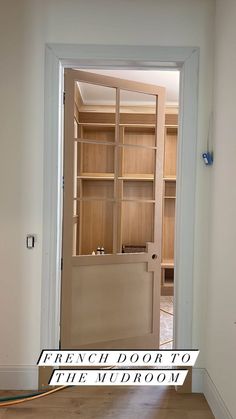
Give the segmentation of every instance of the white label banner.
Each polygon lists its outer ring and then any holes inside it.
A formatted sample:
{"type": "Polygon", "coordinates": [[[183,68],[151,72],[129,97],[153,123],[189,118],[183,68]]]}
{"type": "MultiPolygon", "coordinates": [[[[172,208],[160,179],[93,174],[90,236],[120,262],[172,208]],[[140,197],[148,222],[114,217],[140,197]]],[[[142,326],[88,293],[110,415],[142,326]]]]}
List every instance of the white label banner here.
{"type": "Polygon", "coordinates": [[[81,386],[121,386],[130,386],[128,385],[136,386],[143,385],[141,386],[182,385],[188,372],[187,370],[139,370],[141,369],[133,370],[74,370],[70,369],[68,370],[54,370],[50,379],[49,385],[56,386],[66,385],[81,386]]]}
{"type": "Polygon", "coordinates": [[[40,356],[37,364],[40,366],[54,366],[58,367],[67,366],[74,366],[78,367],[85,366],[101,367],[108,366],[133,367],[174,367],[179,366],[188,367],[194,365],[198,356],[199,352],[198,350],[141,350],[120,350],[122,351],[114,350],[91,350],[85,351],[63,350],[43,350],[40,356]]]}

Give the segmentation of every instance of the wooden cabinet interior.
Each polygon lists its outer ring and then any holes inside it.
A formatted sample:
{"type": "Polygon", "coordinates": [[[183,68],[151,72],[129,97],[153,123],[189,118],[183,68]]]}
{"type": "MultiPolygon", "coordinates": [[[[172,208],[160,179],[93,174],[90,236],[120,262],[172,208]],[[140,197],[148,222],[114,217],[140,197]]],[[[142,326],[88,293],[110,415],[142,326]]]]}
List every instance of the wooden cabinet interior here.
{"type": "Polygon", "coordinates": [[[177,120],[175,125],[165,127],[165,141],[164,164],[163,189],[164,190],[163,199],[164,200],[163,207],[163,220],[162,243],[162,278],[161,291],[162,295],[173,295],[174,275],[174,244],[175,222],[175,209],[176,187],[176,168],[177,146],[177,139],[178,131],[177,120]]]}
{"type": "MultiPolygon", "coordinates": [[[[98,247],[103,247],[106,254],[125,251],[135,252],[144,251],[147,242],[153,242],[155,196],[154,191],[155,160],[158,149],[155,132],[155,114],[153,110],[149,112],[139,109],[120,109],[119,124],[119,145],[117,155],[114,147],[116,139],[115,128],[116,123],[114,111],[106,111],[98,106],[87,110],[84,105],[80,110],[80,104],[76,100],[75,105],[75,138],[81,139],[77,143],[76,176],[77,180],[75,196],[74,217],[74,254],[81,255],[88,255],[96,252],[98,247]],[[119,205],[114,205],[114,196],[119,205]]],[[[175,218],[176,176],[176,160],[178,121],[178,115],[177,110],[167,110],[165,124],[165,147],[163,167],[163,208],[162,253],[162,278],[161,289],[162,295],[173,295],[174,271],[174,240],[175,218]]]]}
{"type": "Polygon", "coordinates": [[[129,201],[131,202],[122,202],[121,222],[122,228],[122,245],[127,245],[136,247],[139,245],[145,248],[147,242],[153,242],[153,231],[154,217],[153,204],[144,202],[142,203],[129,201]]]}
{"type": "Polygon", "coordinates": [[[176,178],[176,160],[177,140],[176,142],[177,134],[177,127],[166,127],[165,140],[165,144],[164,165],[164,177],[167,178],[176,178]]]}

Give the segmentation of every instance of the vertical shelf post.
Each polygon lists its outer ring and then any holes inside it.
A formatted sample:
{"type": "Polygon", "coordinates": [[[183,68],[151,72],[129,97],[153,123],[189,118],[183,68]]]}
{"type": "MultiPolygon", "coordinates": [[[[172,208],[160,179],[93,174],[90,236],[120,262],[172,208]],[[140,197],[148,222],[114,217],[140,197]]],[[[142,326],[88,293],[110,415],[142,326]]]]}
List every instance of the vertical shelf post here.
{"type": "Polygon", "coordinates": [[[119,154],[119,141],[120,135],[119,131],[120,127],[120,89],[116,87],[116,94],[115,117],[115,136],[114,159],[114,193],[113,216],[113,254],[116,254],[121,249],[118,249],[118,211],[119,185],[118,181],[119,171],[119,165],[118,161],[119,157],[118,152],[119,154]]]}

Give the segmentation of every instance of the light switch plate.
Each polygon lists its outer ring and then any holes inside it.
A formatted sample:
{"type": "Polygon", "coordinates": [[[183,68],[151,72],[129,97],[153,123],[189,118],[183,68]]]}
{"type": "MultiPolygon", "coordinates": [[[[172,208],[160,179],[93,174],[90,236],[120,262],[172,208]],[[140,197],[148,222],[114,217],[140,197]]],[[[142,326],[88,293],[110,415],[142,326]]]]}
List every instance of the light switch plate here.
{"type": "Polygon", "coordinates": [[[36,236],[33,234],[28,234],[26,237],[26,247],[29,249],[33,249],[35,246],[36,236]]]}

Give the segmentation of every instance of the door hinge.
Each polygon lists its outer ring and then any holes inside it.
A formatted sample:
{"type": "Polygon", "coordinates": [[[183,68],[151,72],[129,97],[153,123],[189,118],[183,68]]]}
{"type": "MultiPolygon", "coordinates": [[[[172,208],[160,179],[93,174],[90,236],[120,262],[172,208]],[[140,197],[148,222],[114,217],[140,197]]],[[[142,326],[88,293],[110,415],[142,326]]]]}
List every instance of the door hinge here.
{"type": "Polygon", "coordinates": [[[61,272],[63,269],[63,258],[61,258],[61,272]]]}
{"type": "Polygon", "coordinates": [[[63,93],[63,105],[65,105],[65,90],[63,93]]]}

